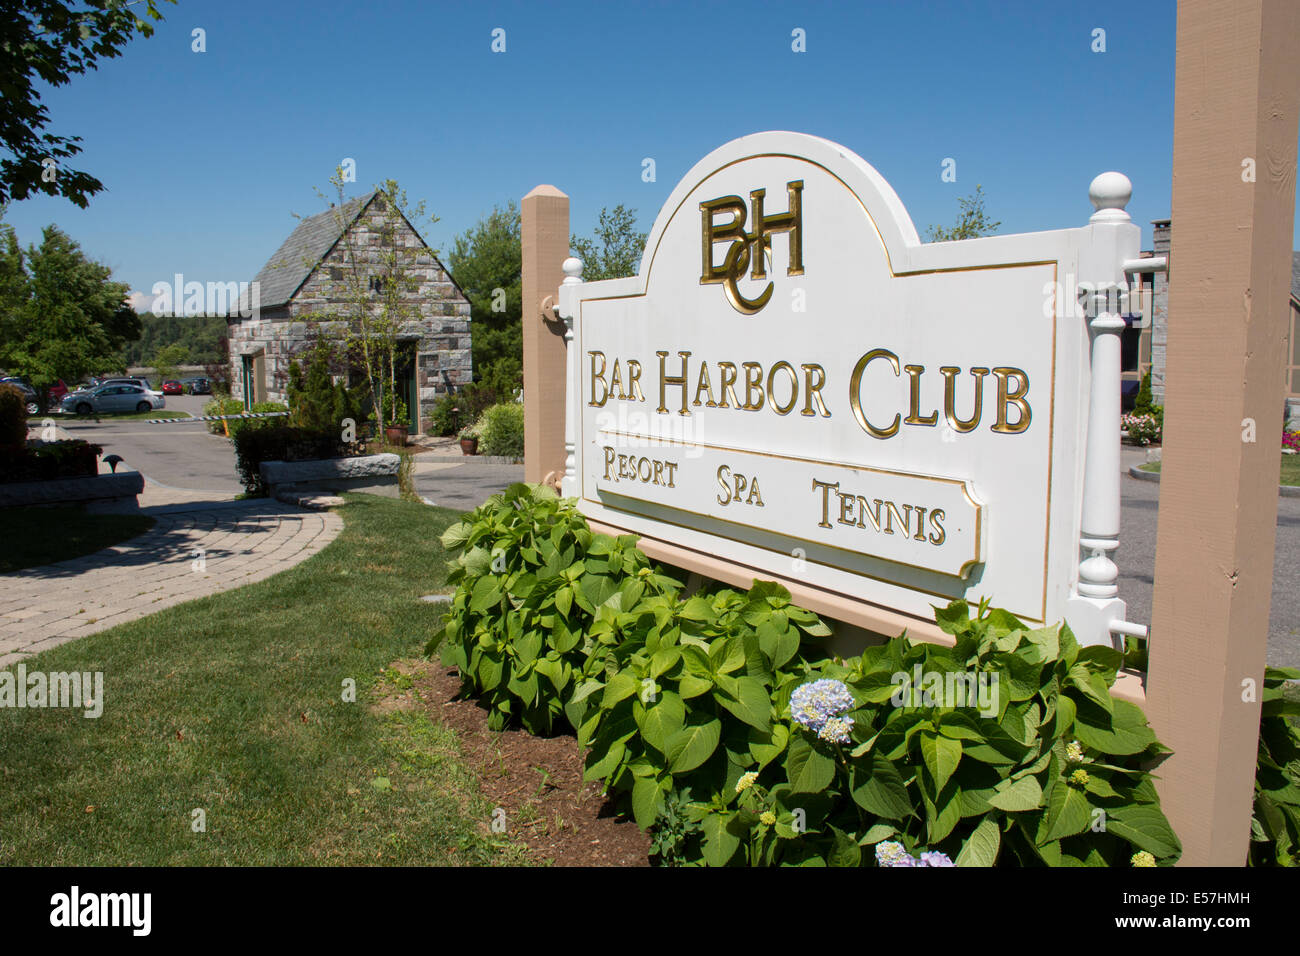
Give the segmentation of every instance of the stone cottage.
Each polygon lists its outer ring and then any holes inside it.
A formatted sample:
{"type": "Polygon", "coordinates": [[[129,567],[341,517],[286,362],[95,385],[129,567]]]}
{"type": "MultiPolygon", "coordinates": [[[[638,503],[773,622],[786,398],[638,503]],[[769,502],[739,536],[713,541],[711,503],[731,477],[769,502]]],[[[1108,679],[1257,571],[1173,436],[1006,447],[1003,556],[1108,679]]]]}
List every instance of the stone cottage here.
{"type": "Polygon", "coordinates": [[[399,211],[390,209],[382,193],[372,192],[302,220],[257,275],[250,289],[227,319],[233,394],[249,407],[260,401],[285,401],[289,366],[320,334],[338,338],[348,331],[347,311],[356,307],[356,298],[348,296],[349,268],[353,259],[378,312],[384,279],[381,260],[386,222],[391,226],[391,247],[403,249],[404,273],[418,280],[417,288],[401,297],[403,305],[415,319],[403,323],[399,335],[398,382],[413,432],[425,429],[437,398],[472,381],[470,302],[421,237],[399,211]]]}

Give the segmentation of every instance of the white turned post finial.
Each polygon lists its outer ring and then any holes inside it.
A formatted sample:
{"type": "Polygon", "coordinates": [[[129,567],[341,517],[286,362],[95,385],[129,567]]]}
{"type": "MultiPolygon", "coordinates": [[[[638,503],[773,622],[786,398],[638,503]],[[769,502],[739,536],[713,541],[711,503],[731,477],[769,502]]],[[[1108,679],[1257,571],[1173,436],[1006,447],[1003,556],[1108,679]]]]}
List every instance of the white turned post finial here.
{"type": "Polygon", "coordinates": [[[1118,171],[1108,171],[1100,174],[1093,179],[1089,187],[1089,197],[1095,211],[1090,218],[1090,222],[1129,222],[1131,218],[1125,209],[1132,196],[1132,184],[1128,177],[1118,171]]]}
{"type": "Polygon", "coordinates": [[[583,264],[582,260],[576,257],[570,257],[565,259],[562,265],[562,270],[565,275],[565,283],[580,282],[583,268],[583,264]]]}

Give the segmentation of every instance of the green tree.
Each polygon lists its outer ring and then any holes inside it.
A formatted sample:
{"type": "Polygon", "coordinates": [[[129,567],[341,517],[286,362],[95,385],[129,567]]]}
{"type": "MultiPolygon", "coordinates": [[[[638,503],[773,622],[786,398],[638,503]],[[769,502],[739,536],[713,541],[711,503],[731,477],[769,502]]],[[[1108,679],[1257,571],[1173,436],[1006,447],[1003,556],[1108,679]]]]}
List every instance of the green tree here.
{"type": "Polygon", "coordinates": [[[155,353],[151,362],[160,388],[161,382],[178,378],[179,374],[179,366],[190,362],[190,352],[186,346],[177,343],[164,346],[155,353]]]}
{"type": "Polygon", "coordinates": [[[84,209],[90,197],[105,188],[100,181],[86,172],[63,167],[61,162],[81,152],[80,139],[44,132],[50,121],[48,109],[41,101],[40,85],[56,87],[68,84],[72,77],[96,69],[101,59],[115,58],[135,35],[152,36],[153,22],[163,19],[154,0],[86,0],[77,3],[60,0],[24,0],[24,3],[4,2],[0,25],[0,153],[9,154],[0,158],[0,202],[24,199],[37,192],[64,197],[84,209]],[[143,20],[132,7],[148,18],[143,20]]]}
{"type": "Polygon", "coordinates": [[[977,185],[975,192],[969,196],[958,199],[960,211],[957,221],[951,229],[932,224],[927,231],[926,240],[932,242],[961,240],[981,237],[993,234],[1001,225],[1001,221],[993,221],[986,212],[984,206],[985,198],[982,192],[982,185],[977,185]]]}
{"type": "Polygon", "coordinates": [[[16,252],[16,241],[8,230],[0,260],[0,285],[7,300],[0,312],[0,364],[12,374],[24,375],[41,394],[42,404],[48,399],[48,389],[61,378],[73,382],[109,368],[122,368],[122,349],[127,342],[140,336],[140,318],[126,302],[128,285],[111,280],[111,269],[87,258],[77,243],[52,224],[44,229],[41,246],[29,245],[24,257],[16,252]]]}
{"type": "Polygon", "coordinates": [[[635,210],[630,210],[619,204],[612,210],[602,207],[596,229],[592,237],[571,236],[571,246],[574,255],[582,260],[584,265],[582,275],[583,281],[595,281],[630,276],[637,273],[646,242],[646,234],[636,230],[635,210]]]}
{"type": "Polygon", "coordinates": [[[498,207],[455,240],[447,259],[452,276],[471,303],[472,350],[475,379],[497,392],[500,398],[505,399],[522,383],[522,310],[521,279],[522,265],[520,212],[512,201],[504,210],[498,207]]]}

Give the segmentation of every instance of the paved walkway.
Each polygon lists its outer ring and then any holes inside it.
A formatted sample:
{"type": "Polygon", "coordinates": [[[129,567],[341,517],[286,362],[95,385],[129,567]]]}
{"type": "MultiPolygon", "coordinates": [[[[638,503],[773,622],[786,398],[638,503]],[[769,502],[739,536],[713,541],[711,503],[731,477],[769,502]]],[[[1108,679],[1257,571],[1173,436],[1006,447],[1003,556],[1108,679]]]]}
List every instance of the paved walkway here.
{"type": "Polygon", "coordinates": [[[337,513],[303,511],[266,498],[247,501],[177,501],[140,509],[157,520],[153,528],[144,535],[92,555],[0,576],[0,668],[7,667],[31,654],[178,604],[260,580],[299,563],[322,549],[340,533],[344,522],[337,513]]]}

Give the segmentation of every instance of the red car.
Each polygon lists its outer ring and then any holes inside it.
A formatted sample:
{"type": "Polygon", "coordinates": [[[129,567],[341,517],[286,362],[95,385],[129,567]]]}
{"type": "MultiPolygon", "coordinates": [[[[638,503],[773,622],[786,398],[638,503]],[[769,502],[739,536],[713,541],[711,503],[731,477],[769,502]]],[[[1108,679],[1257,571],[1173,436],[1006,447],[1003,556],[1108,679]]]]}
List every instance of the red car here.
{"type": "Polygon", "coordinates": [[[179,395],[184,394],[184,388],[181,382],[173,380],[169,380],[162,383],[162,392],[166,395],[179,395]]]}

